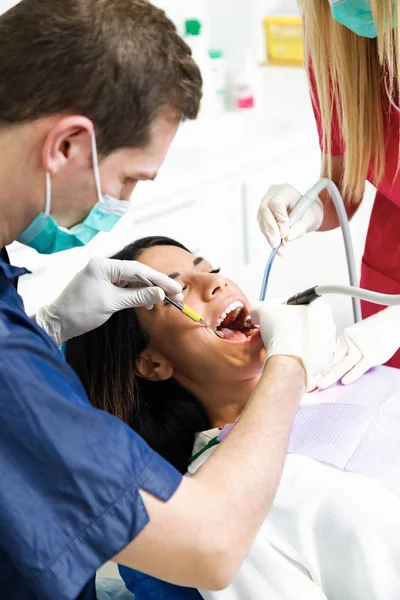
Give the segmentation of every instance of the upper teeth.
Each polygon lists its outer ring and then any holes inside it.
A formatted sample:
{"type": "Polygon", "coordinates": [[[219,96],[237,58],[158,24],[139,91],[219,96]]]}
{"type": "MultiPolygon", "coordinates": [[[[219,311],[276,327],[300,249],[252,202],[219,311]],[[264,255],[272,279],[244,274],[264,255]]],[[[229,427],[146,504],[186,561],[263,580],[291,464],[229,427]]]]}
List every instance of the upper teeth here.
{"type": "Polygon", "coordinates": [[[233,311],[239,308],[243,308],[244,304],[243,303],[239,301],[235,301],[225,309],[225,312],[221,314],[221,315],[217,321],[215,327],[218,328],[225,319],[229,313],[230,314],[233,311]]]}

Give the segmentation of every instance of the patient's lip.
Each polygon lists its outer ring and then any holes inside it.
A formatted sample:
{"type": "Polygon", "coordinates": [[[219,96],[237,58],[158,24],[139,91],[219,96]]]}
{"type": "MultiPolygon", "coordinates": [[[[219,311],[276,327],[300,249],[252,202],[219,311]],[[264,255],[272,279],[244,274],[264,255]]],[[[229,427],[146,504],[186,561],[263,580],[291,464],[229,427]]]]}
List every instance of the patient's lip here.
{"type": "Polygon", "coordinates": [[[238,294],[233,294],[235,295],[230,295],[224,298],[217,306],[210,324],[215,327],[218,320],[225,311],[232,303],[236,301],[240,301],[244,306],[244,310],[250,314],[249,304],[245,296],[238,294]]]}

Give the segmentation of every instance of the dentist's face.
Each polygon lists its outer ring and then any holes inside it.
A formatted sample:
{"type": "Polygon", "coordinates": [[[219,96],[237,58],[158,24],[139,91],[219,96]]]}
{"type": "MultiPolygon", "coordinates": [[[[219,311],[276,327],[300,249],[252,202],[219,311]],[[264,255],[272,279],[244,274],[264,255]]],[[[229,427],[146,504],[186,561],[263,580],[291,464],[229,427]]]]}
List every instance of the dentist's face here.
{"type": "Polygon", "coordinates": [[[185,303],[198,312],[206,322],[222,331],[227,339],[221,339],[208,329],[201,325],[192,321],[173,306],[166,303],[158,305],[151,312],[144,309],[138,309],[139,320],[150,337],[150,346],[158,350],[173,367],[175,377],[184,385],[188,380],[199,383],[208,381],[229,382],[247,379],[258,376],[262,369],[265,353],[261,336],[257,328],[244,326],[245,319],[250,313],[249,302],[238,286],[214,269],[206,259],[194,256],[183,249],[171,246],[155,246],[144,251],[138,260],[143,263],[174,278],[182,284],[185,303]]]}
{"type": "MultiPolygon", "coordinates": [[[[160,113],[154,120],[151,129],[149,142],[146,146],[139,148],[121,148],[104,157],[99,156],[99,167],[102,195],[106,194],[120,200],[130,200],[137,185],[140,181],[154,180],[164,161],[166,155],[179,127],[179,120],[166,111],[160,113]]],[[[79,147],[74,155],[69,159],[67,168],[52,178],[52,215],[60,225],[68,228],[83,221],[98,200],[93,168],[93,158],[91,149],[90,136],[87,135],[85,153],[79,147]],[[85,161],[81,158],[85,154],[85,161]]]]}

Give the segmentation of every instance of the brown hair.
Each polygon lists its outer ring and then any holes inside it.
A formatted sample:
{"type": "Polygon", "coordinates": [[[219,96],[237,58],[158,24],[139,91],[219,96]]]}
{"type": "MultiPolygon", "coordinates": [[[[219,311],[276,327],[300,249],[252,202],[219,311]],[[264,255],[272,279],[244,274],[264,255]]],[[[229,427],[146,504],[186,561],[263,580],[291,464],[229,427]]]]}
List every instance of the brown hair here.
{"type": "Polygon", "coordinates": [[[385,161],[385,130],[389,125],[389,96],[397,105],[400,92],[400,83],[397,66],[400,62],[400,0],[370,0],[372,14],[377,27],[378,37],[374,39],[362,37],[335,21],[328,0],[298,0],[304,20],[305,57],[307,62],[311,61],[316,83],[316,102],[320,106],[323,136],[323,145],[326,150],[323,167],[323,173],[332,176],[332,144],[331,121],[336,106],[345,149],[343,178],[341,184],[342,190],[346,197],[356,203],[361,200],[370,164],[373,158],[373,182],[376,186],[382,178],[385,161]]]}
{"type": "Polygon", "coordinates": [[[190,49],[179,36],[174,25],[162,11],[145,0],[23,0],[0,17],[0,125],[16,124],[59,113],[84,115],[94,122],[100,153],[107,154],[121,147],[141,147],[148,142],[152,121],[163,108],[172,107],[182,120],[196,118],[199,109],[202,82],[200,72],[192,58],[190,49]]]}

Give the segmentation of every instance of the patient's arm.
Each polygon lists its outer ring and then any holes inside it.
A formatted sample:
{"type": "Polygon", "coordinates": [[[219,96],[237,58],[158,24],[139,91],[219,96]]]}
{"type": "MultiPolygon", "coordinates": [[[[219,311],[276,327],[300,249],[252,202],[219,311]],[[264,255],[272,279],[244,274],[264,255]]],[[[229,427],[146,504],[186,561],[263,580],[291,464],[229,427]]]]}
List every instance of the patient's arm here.
{"type": "Polygon", "coordinates": [[[300,360],[287,356],[277,356],[269,359],[258,385],[234,430],[194,477],[184,479],[174,496],[166,504],[142,490],[141,494],[150,517],[150,522],[133,542],[113,559],[120,563],[174,583],[205,589],[221,589],[229,585],[241,564],[272,503],[279,481],[285,457],[289,431],[300,400],[305,392],[305,375],[300,360]]]}

